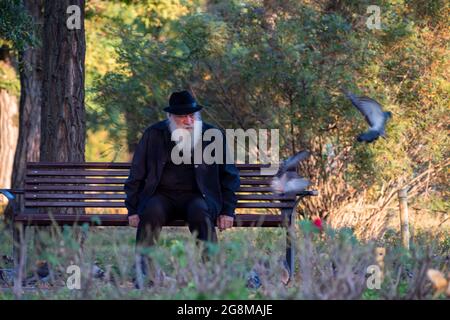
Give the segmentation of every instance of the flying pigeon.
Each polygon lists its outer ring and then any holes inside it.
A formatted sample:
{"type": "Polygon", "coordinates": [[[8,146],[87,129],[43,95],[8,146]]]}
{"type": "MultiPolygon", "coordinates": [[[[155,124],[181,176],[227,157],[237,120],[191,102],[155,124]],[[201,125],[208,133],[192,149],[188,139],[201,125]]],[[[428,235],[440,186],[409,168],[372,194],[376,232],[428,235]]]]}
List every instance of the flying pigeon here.
{"type": "Polygon", "coordinates": [[[392,117],[392,112],[384,112],[381,105],[373,99],[363,96],[357,96],[348,91],[344,90],[343,91],[347,98],[349,98],[352,103],[364,116],[366,120],[370,126],[369,130],[357,136],[357,141],[370,143],[381,137],[385,138],[385,125],[388,119],[392,117]]]}
{"type": "Polygon", "coordinates": [[[298,164],[309,156],[310,154],[308,151],[304,150],[284,160],[277,173],[274,177],[271,183],[272,190],[277,193],[286,194],[295,194],[304,190],[310,185],[310,181],[299,176],[296,171],[298,164]]]}

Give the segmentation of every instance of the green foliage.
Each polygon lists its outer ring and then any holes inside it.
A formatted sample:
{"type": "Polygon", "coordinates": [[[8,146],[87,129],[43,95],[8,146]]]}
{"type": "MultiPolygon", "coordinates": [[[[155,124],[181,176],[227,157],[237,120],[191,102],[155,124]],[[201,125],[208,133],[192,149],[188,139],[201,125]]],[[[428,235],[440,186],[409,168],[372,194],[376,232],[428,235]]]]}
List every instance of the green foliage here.
{"type": "Polygon", "coordinates": [[[20,91],[19,86],[20,85],[17,73],[11,62],[15,52],[23,50],[28,46],[39,45],[39,41],[36,37],[34,31],[36,28],[31,17],[26,13],[21,0],[5,0],[0,2],[0,85],[0,89],[4,89],[14,96],[19,96],[20,91]],[[7,57],[6,61],[2,61],[4,58],[5,52],[7,57]]]}
{"type": "Polygon", "coordinates": [[[362,296],[363,300],[376,300],[380,299],[380,295],[378,290],[374,289],[367,289],[363,294],[362,296]]]}
{"type": "MultiPolygon", "coordinates": [[[[440,41],[446,37],[442,12],[437,11],[441,1],[381,1],[382,30],[369,30],[365,25],[366,10],[371,1],[347,1],[343,3],[303,4],[296,1],[278,2],[264,5],[262,1],[213,1],[206,6],[198,1],[115,2],[107,7],[121,7],[108,17],[106,38],[114,48],[114,67],[92,78],[89,100],[93,107],[89,109],[88,124],[94,130],[107,130],[116,147],[116,154],[126,146],[131,154],[142,132],[148,125],[165,117],[162,110],[171,91],[189,88],[206,108],[203,113],[204,119],[220,127],[235,128],[279,128],[282,157],[302,148],[312,150],[316,163],[308,172],[317,185],[330,185],[329,194],[324,193],[316,208],[308,208],[313,212],[333,211],[333,199],[336,193],[347,199],[358,197],[365,190],[369,199],[374,200],[385,185],[395,185],[392,181],[410,181],[429,165],[440,165],[448,156],[448,136],[442,128],[448,97],[448,80],[444,75],[449,52],[440,41]],[[375,98],[395,115],[387,126],[388,139],[382,139],[371,145],[355,144],[355,136],[367,127],[362,116],[339,92],[341,87],[375,98]],[[332,159],[324,149],[330,145],[341,160],[332,159]],[[328,167],[332,161],[339,170],[328,167]]],[[[449,6],[442,5],[444,12],[449,6]]],[[[106,42],[101,47],[109,48],[106,42]]]]}
{"type": "MultiPolygon", "coordinates": [[[[276,103],[280,94],[291,100],[292,105],[285,111],[280,109],[275,114],[279,112],[282,117],[290,117],[300,112],[306,115],[293,124],[312,134],[311,125],[319,125],[321,121],[310,122],[311,116],[326,116],[325,110],[318,114],[319,98],[330,100],[319,91],[316,96],[313,87],[315,82],[326,81],[330,84],[338,79],[330,79],[328,70],[318,79],[316,73],[325,59],[314,47],[322,47],[325,42],[333,43],[325,51],[333,55],[336,48],[344,53],[348,48],[340,43],[349,27],[341,17],[333,15],[322,18],[307,8],[297,19],[280,20],[276,36],[281,47],[274,47],[260,24],[255,24],[255,14],[253,10],[239,11],[237,5],[231,4],[225,8],[220,8],[227,14],[193,13],[169,24],[167,34],[159,34],[159,38],[149,37],[153,29],[143,33],[136,32],[133,25],[120,34],[123,46],[117,49],[125,69],[106,76],[98,83],[98,102],[106,108],[104,114],[107,118],[103,121],[119,124],[118,114],[128,113],[132,110],[139,113],[139,122],[131,127],[133,131],[140,132],[148,123],[161,117],[161,107],[166,102],[168,94],[176,88],[189,87],[201,92],[211,105],[207,114],[220,114],[219,118],[226,117],[228,121],[237,122],[238,109],[247,114],[243,119],[245,127],[261,121],[260,118],[270,114],[270,101],[276,103]],[[224,107],[224,112],[215,102],[233,94],[240,96],[243,100],[224,107]],[[297,93],[295,89],[306,83],[309,94],[297,93]],[[267,107],[261,109],[258,103],[264,99],[268,100],[267,107]],[[257,101],[253,99],[254,94],[262,95],[257,101]],[[229,119],[229,113],[237,115],[229,119]],[[259,109],[257,114],[250,109],[259,109]],[[241,92],[233,92],[241,87],[241,92]],[[306,28],[297,28],[303,24],[306,28]],[[313,38],[311,34],[319,34],[313,38]],[[129,103],[124,103],[125,97],[129,103]]],[[[129,134],[129,138],[136,141],[138,134],[129,134]]],[[[123,126],[130,127],[130,123],[124,118],[123,126]]],[[[278,122],[276,118],[269,121],[274,123],[278,122]]]]}
{"type": "Polygon", "coordinates": [[[21,0],[2,0],[0,3],[0,40],[5,40],[10,41],[15,49],[22,50],[28,45],[34,45],[39,42],[34,33],[35,27],[36,27],[33,23],[32,19],[27,13],[23,5],[21,0]]]}
{"type": "Polygon", "coordinates": [[[14,68],[10,65],[2,61],[0,61],[0,89],[4,89],[14,96],[19,96],[20,90],[20,82],[18,78],[17,74],[14,68]]]}

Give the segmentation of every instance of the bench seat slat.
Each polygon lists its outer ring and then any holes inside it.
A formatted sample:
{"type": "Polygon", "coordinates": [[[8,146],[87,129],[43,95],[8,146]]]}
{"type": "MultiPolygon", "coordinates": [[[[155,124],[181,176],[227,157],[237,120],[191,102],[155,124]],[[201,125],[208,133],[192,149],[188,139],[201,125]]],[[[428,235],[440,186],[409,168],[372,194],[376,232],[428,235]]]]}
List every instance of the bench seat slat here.
{"type": "MultiPolygon", "coordinates": [[[[87,223],[91,225],[114,226],[128,226],[128,219],[126,214],[85,214],[81,215],[57,214],[50,216],[46,214],[24,214],[22,213],[15,216],[15,221],[24,223],[25,225],[46,226],[50,226],[54,224],[61,225],[70,225],[87,223]]],[[[248,227],[252,226],[265,227],[276,227],[281,226],[285,223],[283,215],[251,214],[237,214],[234,223],[234,227],[248,227]]],[[[187,222],[181,221],[173,221],[164,226],[185,226],[187,222]]]]}

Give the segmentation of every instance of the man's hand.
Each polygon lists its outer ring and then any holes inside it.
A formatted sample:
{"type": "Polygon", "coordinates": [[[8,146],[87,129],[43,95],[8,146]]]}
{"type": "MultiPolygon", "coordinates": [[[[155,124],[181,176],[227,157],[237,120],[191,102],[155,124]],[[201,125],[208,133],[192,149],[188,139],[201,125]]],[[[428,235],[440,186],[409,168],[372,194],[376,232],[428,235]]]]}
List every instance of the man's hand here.
{"type": "Polygon", "coordinates": [[[226,215],[219,215],[219,216],[217,219],[217,225],[220,231],[222,231],[232,227],[233,225],[234,218],[226,215]]]}
{"type": "Polygon", "coordinates": [[[129,225],[132,227],[137,227],[139,223],[140,219],[139,220],[139,215],[135,214],[136,215],[132,215],[128,217],[129,225]]]}

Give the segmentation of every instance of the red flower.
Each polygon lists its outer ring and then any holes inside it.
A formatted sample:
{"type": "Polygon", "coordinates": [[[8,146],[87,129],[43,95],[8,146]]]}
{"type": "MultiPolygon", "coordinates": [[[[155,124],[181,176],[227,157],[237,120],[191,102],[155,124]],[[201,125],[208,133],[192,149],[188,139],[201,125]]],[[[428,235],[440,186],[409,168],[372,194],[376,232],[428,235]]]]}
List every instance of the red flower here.
{"type": "Polygon", "coordinates": [[[322,220],[320,218],[316,218],[313,220],[313,224],[321,231],[323,231],[322,220]]]}

